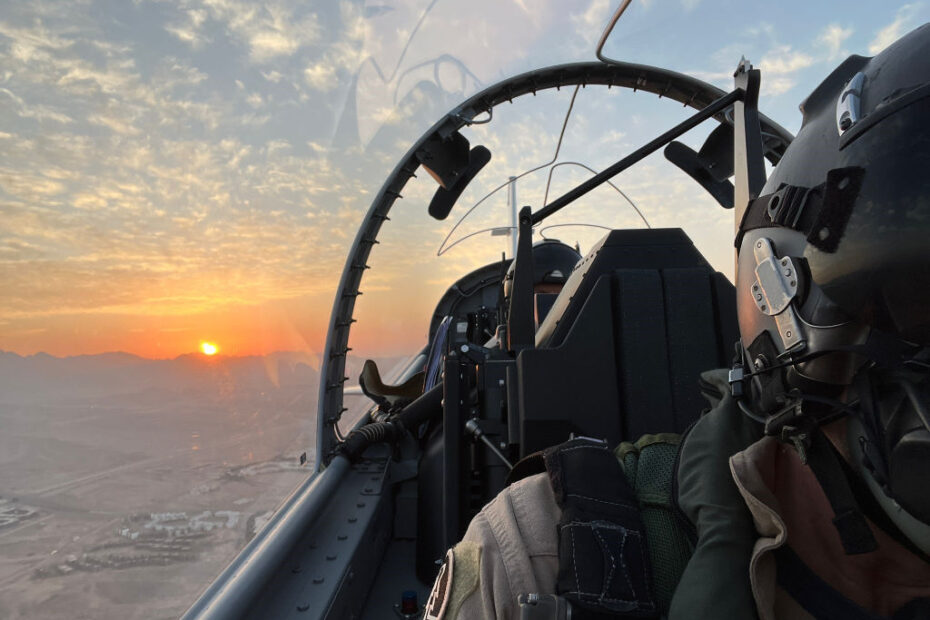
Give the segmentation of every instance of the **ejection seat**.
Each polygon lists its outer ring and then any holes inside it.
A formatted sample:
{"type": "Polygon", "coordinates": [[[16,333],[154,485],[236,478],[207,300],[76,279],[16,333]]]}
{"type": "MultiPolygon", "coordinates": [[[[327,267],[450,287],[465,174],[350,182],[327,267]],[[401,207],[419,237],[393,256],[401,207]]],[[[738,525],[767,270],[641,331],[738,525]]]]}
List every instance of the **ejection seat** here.
{"type": "Polygon", "coordinates": [[[734,287],[720,272],[715,272],[681,229],[613,230],[579,262],[536,334],[536,348],[523,350],[516,360],[516,403],[511,402],[511,436],[518,433],[521,456],[566,440],[570,433],[605,439],[612,445],[650,433],[684,431],[699,415],[705,404],[698,387],[699,372],[730,364],[738,334],[734,287]]]}
{"type": "Polygon", "coordinates": [[[504,486],[509,467],[489,451],[470,447],[483,440],[465,425],[473,415],[482,434],[517,452],[517,458],[566,441],[571,434],[605,439],[611,445],[649,433],[682,432],[698,417],[705,404],[699,390],[699,373],[729,364],[738,335],[734,287],[722,274],[715,272],[681,229],[612,230],[578,263],[537,330],[534,346],[521,349],[513,362],[504,352],[480,361],[475,381],[479,389],[477,407],[458,395],[472,392],[464,368],[475,368],[477,360],[451,349],[446,357],[444,393],[443,425],[426,442],[417,480],[417,573],[426,584],[435,578],[436,559],[461,536],[471,516],[504,486]],[[498,406],[506,401],[506,415],[498,406]]]}

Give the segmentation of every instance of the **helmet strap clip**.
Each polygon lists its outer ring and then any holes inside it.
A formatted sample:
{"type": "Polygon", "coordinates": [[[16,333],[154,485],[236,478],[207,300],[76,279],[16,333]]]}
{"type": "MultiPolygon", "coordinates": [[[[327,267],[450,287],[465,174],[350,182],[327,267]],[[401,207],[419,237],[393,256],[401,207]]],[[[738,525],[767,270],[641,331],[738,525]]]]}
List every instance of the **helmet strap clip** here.
{"type": "Polygon", "coordinates": [[[766,435],[778,437],[782,442],[792,444],[798,453],[802,463],[807,464],[807,453],[810,447],[811,430],[815,425],[804,414],[802,406],[803,402],[799,390],[791,390],[786,396],[786,405],[772,415],[766,418],[764,431],[766,435]]]}
{"type": "Polygon", "coordinates": [[[745,375],[743,367],[741,363],[738,363],[729,370],[728,378],[731,394],[734,398],[738,399],[742,397],[744,393],[744,385],[745,375]]]}

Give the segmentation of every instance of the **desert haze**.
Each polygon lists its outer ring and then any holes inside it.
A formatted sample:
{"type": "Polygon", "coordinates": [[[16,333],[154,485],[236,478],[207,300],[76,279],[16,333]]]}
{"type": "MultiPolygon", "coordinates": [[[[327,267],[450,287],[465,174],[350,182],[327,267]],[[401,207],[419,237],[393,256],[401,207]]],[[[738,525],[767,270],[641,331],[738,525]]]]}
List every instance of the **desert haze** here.
{"type": "MultiPolygon", "coordinates": [[[[299,461],[305,451],[311,464],[318,380],[317,360],[311,355],[291,353],[246,357],[187,355],[170,360],[149,360],[121,353],[61,358],[40,354],[26,357],[0,351],[0,618],[176,618],[256,531],[282,499],[311,471],[299,461]]],[[[351,360],[350,376],[357,376],[358,360],[351,360]]]]}

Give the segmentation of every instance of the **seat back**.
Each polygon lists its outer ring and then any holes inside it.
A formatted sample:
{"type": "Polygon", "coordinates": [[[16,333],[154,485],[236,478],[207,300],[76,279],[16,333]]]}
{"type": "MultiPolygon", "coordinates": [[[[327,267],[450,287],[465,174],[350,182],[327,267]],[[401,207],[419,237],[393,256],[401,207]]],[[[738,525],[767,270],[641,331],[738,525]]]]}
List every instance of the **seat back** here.
{"type": "Polygon", "coordinates": [[[635,439],[645,433],[681,432],[699,416],[703,403],[698,387],[698,374],[703,371],[729,364],[738,335],[734,287],[723,275],[714,271],[681,229],[612,231],[578,264],[537,333],[537,347],[518,354],[516,401],[510,404],[517,417],[512,420],[524,455],[565,440],[570,433],[606,439],[612,444],[635,439]]]}

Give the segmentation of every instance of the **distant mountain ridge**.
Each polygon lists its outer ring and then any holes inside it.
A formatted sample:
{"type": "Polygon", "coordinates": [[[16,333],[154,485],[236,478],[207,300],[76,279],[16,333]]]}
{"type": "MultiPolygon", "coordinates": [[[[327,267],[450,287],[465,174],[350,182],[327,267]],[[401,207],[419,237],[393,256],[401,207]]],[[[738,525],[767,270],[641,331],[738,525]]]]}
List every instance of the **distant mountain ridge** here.
{"type": "MultiPolygon", "coordinates": [[[[239,356],[184,354],[172,359],[148,359],[124,352],[58,357],[43,353],[26,356],[0,350],[0,404],[41,403],[81,400],[98,400],[102,397],[131,395],[146,399],[162,400],[169,397],[228,398],[235,395],[275,393],[283,391],[299,392],[303,400],[315,403],[319,384],[319,355],[305,352],[277,352],[265,355],[239,356]]],[[[356,384],[364,358],[349,356],[346,362],[345,376],[351,377],[346,385],[356,384]]],[[[376,358],[386,378],[401,358],[376,358]]]]}
{"type": "Polygon", "coordinates": [[[0,350],[0,402],[46,402],[57,399],[93,398],[114,394],[122,395],[155,391],[192,395],[227,394],[244,391],[259,392],[290,388],[315,391],[319,380],[319,357],[313,354],[297,352],[280,352],[262,356],[207,356],[199,354],[185,354],[173,359],[153,360],[122,352],[64,357],[60,358],[44,353],[26,356],[0,350]]]}

